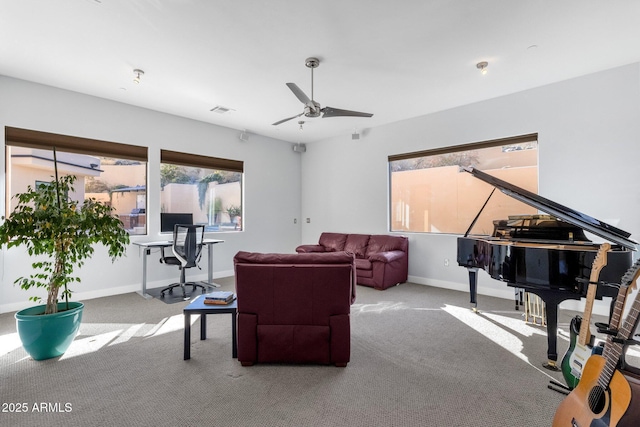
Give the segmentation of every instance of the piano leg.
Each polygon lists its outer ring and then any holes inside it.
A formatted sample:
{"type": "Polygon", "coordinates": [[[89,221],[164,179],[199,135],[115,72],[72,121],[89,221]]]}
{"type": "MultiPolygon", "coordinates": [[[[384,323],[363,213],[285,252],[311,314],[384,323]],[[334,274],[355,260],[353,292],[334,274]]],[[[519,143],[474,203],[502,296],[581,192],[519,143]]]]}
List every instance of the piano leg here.
{"type": "Polygon", "coordinates": [[[557,354],[557,308],[560,302],[564,301],[567,297],[557,293],[547,292],[540,290],[535,290],[529,289],[528,292],[534,293],[544,300],[545,304],[545,310],[547,325],[547,334],[548,348],[547,353],[548,359],[547,363],[543,363],[543,367],[555,371],[561,370],[557,364],[558,355],[557,354]]]}
{"type": "Polygon", "coordinates": [[[469,275],[470,297],[470,301],[471,309],[475,312],[477,312],[477,276],[478,268],[468,268],[469,275]]]}
{"type": "Polygon", "coordinates": [[[557,366],[557,309],[558,301],[551,304],[545,300],[545,308],[547,324],[548,344],[548,362],[542,365],[546,368],[555,371],[559,371],[559,366],[557,366]]]}

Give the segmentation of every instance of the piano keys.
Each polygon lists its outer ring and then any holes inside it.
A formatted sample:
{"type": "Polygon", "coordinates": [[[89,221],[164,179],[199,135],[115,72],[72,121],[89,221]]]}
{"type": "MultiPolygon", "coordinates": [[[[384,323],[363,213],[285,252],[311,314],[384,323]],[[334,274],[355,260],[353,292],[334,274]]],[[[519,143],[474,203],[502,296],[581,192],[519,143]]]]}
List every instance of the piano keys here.
{"type": "Polygon", "coordinates": [[[484,270],[494,279],[504,282],[509,286],[536,294],[544,301],[547,321],[547,369],[557,369],[557,305],[565,300],[585,298],[592,265],[600,245],[587,239],[585,230],[613,243],[607,258],[607,264],[600,273],[599,282],[596,298],[611,297],[615,300],[618,288],[601,283],[619,284],[622,276],[632,264],[632,251],[636,250],[636,242],[630,238],[630,234],[622,230],[473,168],[462,168],[462,170],[491,185],[508,195],[546,213],[538,215],[515,215],[508,218],[494,220],[494,230],[491,236],[468,235],[483,209],[478,213],[464,236],[458,238],[457,257],[458,264],[469,270],[470,302],[473,309],[477,309],[477,270],[484,270]]]}

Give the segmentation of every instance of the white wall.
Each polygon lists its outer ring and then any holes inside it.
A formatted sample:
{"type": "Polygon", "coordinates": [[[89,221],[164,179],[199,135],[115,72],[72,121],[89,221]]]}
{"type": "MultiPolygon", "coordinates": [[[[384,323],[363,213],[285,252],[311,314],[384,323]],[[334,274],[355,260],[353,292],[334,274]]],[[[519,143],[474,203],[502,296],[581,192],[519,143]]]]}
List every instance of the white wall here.
{"type": "MultiPolygon", "coordinates": [[[[149,146],[149,177],[158,176],[159,151],[162,147],[245,161],[245,232],[224,234],[225,243],[215,247],[215,277],[232,274],[232,257],[239,250],[274,252],[292,252],[297,244],[316,242],[321,231],[388,233],[388,192],[387,155],[500,138],[537,132],[539,137],[540,194],[546,197],[629,231],[637,241],[640,236],[640,193],[638,189],[638,162],[640,151],[640,63],[627,66],[499,98],[363,131],[361,139],[353,141],[350,135],[307,144],[307,153],[295,154],[288,143],[254,135],[245,143],[239,141],[237,131],[75,93],[0,76],[0,127],[11,126],[145,146],[149,146]]],[[[468,291],[467,272],[456,264],[456,236],[416,234],[410,234],[410,278],[413,282],[468,291]]],[[[102,251],[82,269],[83,284],[76,287],[78,299],[138,290],[140,286],[141,260],[137,247],[132,245],[126,258],[111,265],[102,251]]],[[[0,252],[0,313],[28,306],[28,294],[14,287],[12,281],[29,269],[29,259],[21,248],[0,252]]],[[[177,274],[173,269],[157,264],[150,257],[149,282],[152,287],[173,281],[177,274]]],[[[513,290],[481,273],[479,293],[510,298],[513,290]]],[[[159,182],[151,179],[148,192],[150,213],[159,210],[159,182]]],[[[151,214],[149,220],[152,234],[145,239],[158,239],[159,218],[151,214]]],[[[0,175],[0,203],[4,203],[4,171],[0,175]]],[[[2,149],[0,162],[5,163],[2,149]]]]}
{"type": "MultiPolygon", "coordinates": [[[[4,165],[4,127],[8,126],[144,146],[149,147],[148,188],[150,236],[133,236],[131,240],[166,240],[167,236],[159,234],[159,220],[160,200],[159,165],[160,149],[168,149],[244,161],[245,178],[244,203],[246,211],[243,220],[245,231],[238,233],[217,233],[211,237],[224,239],[226,243],[214,246],[214,277],[233,275],[232,258],[238,250],[273,252],[293,252],[300,241],[300,221],[294,225],[294,218],[300,218],[300,155],[292,151],[289,143],[255,135],[247,143],[239,140],[239,131],[37,84],[0,76],[0,164],[4,165]]],[[[111,263],[103,248],[97,248],[96,255],[79,271],[82,283],[73,287],[76,300],[140,290],[142,259],[137,246],[131,245],[128,249],[126,258],[111,263]]],[[[0,312],[14,311],[33,304],[27,298],[33,295],[45,296],[44,291],[24,291],[13,285],[14,279],[30,272],[30,260],[23,248],[4,249],[0,250],[0,312]]],[[[176,281],[179,276],[177,268],[159,264],[153,255],[149,260],[149,288],[176,281]]],[[[0,212],[5,213],[5,172],[3,166],[0,170],[0,212]]],[[[201,271],[188,272],[188,278],[206,278],[206,261],[201,271]]]]}
{"type": "MultiPolygon", "coordinates": [[[[639,190],[640,128],[640,64],[634,64],[543,87],[392,124],[365,131],[360,140],[351,140],[350,135],[309,144],[302,160],[302,217],[311,219],[310,223],[303,223],[302,236],[303,243],[315,243],[322,231],[376,233],[388,233],[388,155],[469,143],[537,132],[539,136],[539,194],[628,231],[637,241],[640,236],[640,194],[639,190]]],[[[456,265],[456,235],[409,234],[410,244],[409,276],[413,282],[468,291],[467,270],[456,265]]],[[[504,284],[490,279],[487,274],[480,273],[479,293],[511,298],[514,292],[504,284]]]]}

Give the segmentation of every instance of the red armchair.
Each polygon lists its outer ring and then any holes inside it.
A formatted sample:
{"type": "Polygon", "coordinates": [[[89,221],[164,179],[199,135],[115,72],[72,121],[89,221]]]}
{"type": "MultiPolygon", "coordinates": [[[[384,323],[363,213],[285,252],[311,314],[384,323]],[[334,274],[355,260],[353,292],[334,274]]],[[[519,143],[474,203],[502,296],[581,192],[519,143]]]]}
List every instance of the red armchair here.
{"type": "Polygon", "coordinates": [[[379,290],[383,290],[395,285],[406,282],[408,278],[408,237],[396,235],[377,235],[333,233],[323,232],[317,245],[301,245],[296,248],[297,253],[318,253],[344,251],[354,253],[357,279],[357,284],[372,287],[379,290]]]}
{"type": "Polygon", "coordinates": [[[234,258],[234,263],[238,309],[238,359],[244,367],[257,363],[307,363],[334,364],[343,368],[350,360],[350,306],[355,300],[354,267],[354,256],[345,252],[321,254],[267,254],[238,252],[234,258]]]}

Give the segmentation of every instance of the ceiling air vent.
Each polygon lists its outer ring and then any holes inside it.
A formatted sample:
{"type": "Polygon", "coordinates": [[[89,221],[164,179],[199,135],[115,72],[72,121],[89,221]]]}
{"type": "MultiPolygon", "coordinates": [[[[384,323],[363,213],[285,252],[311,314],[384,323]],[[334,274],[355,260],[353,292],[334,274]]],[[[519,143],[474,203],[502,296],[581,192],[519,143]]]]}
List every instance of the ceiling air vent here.
{"type": "Polygon", "coordinates": [[[210,110],[211,112],[215,112],[219,114],[224,114],[230,111],[233,111],[233,109],[219,105],[217,105],[210,110]]]}

